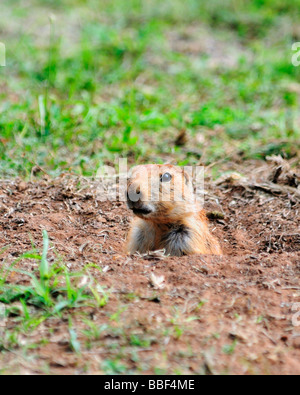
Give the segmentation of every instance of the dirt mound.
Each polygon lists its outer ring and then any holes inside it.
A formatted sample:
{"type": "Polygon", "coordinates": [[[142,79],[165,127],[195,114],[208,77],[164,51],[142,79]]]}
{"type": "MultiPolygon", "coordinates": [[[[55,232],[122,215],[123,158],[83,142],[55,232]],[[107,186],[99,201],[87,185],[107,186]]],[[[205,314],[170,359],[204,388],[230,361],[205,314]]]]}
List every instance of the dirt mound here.
{"type": "MultiPolygon", "coordinates": [[[[49,262],[55,261],[58,253],[71,270],[78,270],[88,263],[96,263],[103,271],[94,269],[94,276],[100,284],[112,291],[111,301],[102,309],[87,312],[93,317],[93,322],[100,326],[108,321],[108,316],[121,310],[120,319],[125,335],[104,333],[101,341],[91,349],[85,348],[79,356],[67,350],[63,340],[68,324],[58,318],[51,322],[58,328],[53,332],[40,327],[35,330],[35,337],[40,335],[49,340],[32,352],[35,357],[25,363],[28,373],[39,372],[41,361],[48,364],[52,373],[81,373],[87,365],[87,372],[101,372],[101,362],[116,356],[115,343],[124,351],[120,359],[129,371],[149,373],[232,373],[239,374],[300,373],[300,327],[295,326],[295,304],[300,302],[300,231],[299,200],[291,195],[276,195],[258,188],[248,188],[239,183],[225,182],[209,189],[205,209],[221,215],[211,215],[211,230],[221,241],[224,251],[224,257],[197,256],[172,259],[155,253],[149,256],[128,256],[122,251],[131,216],[122,202],[99,202],[91,189],[79,186],[77,181],[61,180],[26,183],[20,182],[0,182],[0,248],[6,247],[0,256],[3,266],[12,263],[23,253],[32,249],[32,242],[40,251],[42,247],[42,230],[47,229],[52,247],[49,253],[49,262]],[[126,341],[126,333],[150,337],[150,344],[137,350],[138,358],[133,357],[126,341]]],[[[13,366],[17,352],[0,355],[0,364],[13,366]]],[[[17,267],[30,271],[38,267],[34,261],[28,259],[18,262],[17,267]]],[[[86,327],[80,316],[74,318],[79,332],[86,327]]],[[[20,282],[25,280],[17,274],[8,281],[20,282]]],[[[13,320],[5,325],[13,326],[13,320]]],[[[83,334],[78,339],[84,341],[83,334]]]]}

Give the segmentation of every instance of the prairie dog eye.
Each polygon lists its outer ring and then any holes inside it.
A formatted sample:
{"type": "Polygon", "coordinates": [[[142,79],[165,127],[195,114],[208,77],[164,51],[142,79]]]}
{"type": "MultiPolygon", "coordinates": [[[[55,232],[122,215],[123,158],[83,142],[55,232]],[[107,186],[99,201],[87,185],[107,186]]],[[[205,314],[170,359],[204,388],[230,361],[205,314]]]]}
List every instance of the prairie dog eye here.
{"type": "Polygon", "coordinates": [[[172,178],[172,175],[169,173],[163,173],[165,174],[161,175],[160,181],[163,182],[170,182],[172,178]]]}

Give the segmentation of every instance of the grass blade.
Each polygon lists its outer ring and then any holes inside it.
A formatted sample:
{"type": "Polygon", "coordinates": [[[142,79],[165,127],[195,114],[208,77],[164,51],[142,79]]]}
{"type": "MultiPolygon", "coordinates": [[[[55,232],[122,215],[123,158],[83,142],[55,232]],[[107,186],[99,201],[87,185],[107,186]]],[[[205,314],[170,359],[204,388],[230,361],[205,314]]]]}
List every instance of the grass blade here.
{"type": "Polygon", "coordinates": [[[42,280],[48,279],[49,275],[49,265],[47,260],[47,256],[49,247],[49,239],[48,234],[46,230],[43,230],[43,252],[40,267],[40,275],[42,280]]]}

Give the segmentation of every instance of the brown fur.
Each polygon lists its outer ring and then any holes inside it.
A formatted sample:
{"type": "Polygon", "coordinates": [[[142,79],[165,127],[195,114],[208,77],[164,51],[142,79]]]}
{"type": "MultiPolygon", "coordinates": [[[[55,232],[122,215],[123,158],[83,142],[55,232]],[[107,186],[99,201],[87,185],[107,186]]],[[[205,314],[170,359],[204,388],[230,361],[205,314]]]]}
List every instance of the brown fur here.
{"type": "Polygon", "coordinates": [[[198,254],[207,254],[222,255],[219,243],[210,233],[206,214],[196,201],[188,176],[181,168],[169,165],[146,165],[133,168],[132,174],[128,181],[128,191],[140,193],[138,200],[133,202],[131,197],[128,197],[128,206],[135,214],[128,237],[126,246],[129,253],[139,252],[144,253],[161,249],[165,249],[167,254],[175,256],[198,254]],[[161,183],[161,176],[166,173],[170,173],[173,179],[169,182],[161,183]]]}

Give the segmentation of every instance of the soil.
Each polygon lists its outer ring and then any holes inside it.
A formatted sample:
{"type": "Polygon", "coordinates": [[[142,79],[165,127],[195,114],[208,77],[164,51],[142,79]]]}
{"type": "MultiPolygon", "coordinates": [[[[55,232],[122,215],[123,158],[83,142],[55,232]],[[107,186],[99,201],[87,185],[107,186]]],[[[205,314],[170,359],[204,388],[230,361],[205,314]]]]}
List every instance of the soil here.
{"type": "MultiPolygon", "coordinates": [[[[171,373],[178,372],[190,374],[300,374],[300,321],[298,327],[295,304],[300,302],[300,201],[289,194],[276,196],[263,190],[246,188],[240,184],[226,180],[218,185],[211,183],[206,199],[206,210],[222,212],[210,224],[212,232],[220,239],[224,252],[223,257],[195,256],[179,258],[164,257],[159,253],[146,256],[129,256],[124,251],[124,243],[132,216],[123,202],[100,202],[91,188],[77,188],[78,179],[64,178],[25,183],[19,180],[0,182],[0,248],[8,246],[0,256],[2,264],[10,264],[25,252],[32,250],[32,242],[40,252],[42,248],[42,230],[46,229],[52,242],[48,260],[52,262],[60,255],[70,270],[79,271],[88,263],[95,263],[103,270],[91,269],[97,282],[111,291],[109,303],[101,309],[86,310],[97,326],[108,323],[110,314],[120,313],[120,322],[111,325],[121,325],[125,331],[152,338],[151,346],[137,349],[139,363],[130,353],[126,340],[116,334],[104,333],[101,339],[91,349],[83,347],[81,355],[71,352],[67,346],[68,321],[54,317],[40,325],[24,342],[43,337],[49,341],[30,352],[26,360],[21,352],[6,353],[0,357],[0,366],[13,367],[17,364],[21,373],[41,373],[46,365],[52,373],[66,374],[83,373],[102,373],[103,362],[111,359],[115,344],[122,348],[121,362],[132,372],[138,372],[142,364],[144,373],[171,373]],[[162,276],[163,286],[155,288],[151,279],[153,274],[158,278],[162,276]],[[177,321],[181,331],[176,335],[177,321]]],[[[26,259],[18,262],[17,267],[27,271],[37,270],[37,261],[26,259]]],[[[74,314],[74,321],[80,341],[80,334],[85,325],[81,317],[74,314]]],[[[26,281],[23,275],[16,274],[7,281],[19,283],[26,281]]],[[[10,329],[15,323],[8,318],[6,325],[10,329]]]]}

